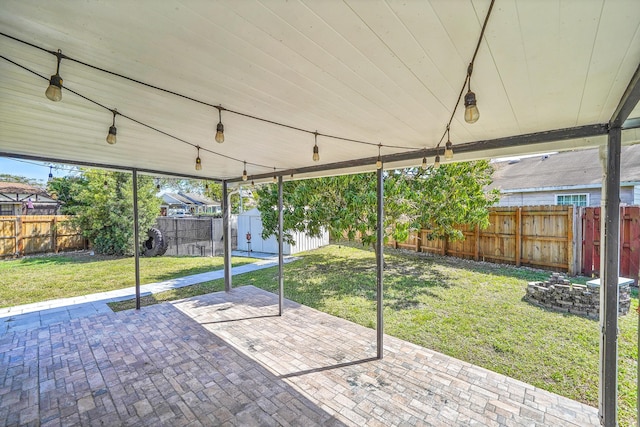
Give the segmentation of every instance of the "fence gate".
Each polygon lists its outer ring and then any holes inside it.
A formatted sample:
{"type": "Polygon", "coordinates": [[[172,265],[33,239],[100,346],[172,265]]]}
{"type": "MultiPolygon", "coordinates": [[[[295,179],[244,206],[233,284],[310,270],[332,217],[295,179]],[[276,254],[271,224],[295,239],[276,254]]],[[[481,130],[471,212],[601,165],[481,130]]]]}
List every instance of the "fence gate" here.
{"type": "MultiPolygon", "coordinates": [[[[638,285],[640,269],[640,206],[620,207],[620,276],[634,279],[638,285]]],[[[599,276],[600,264],[600,231],[601,211],[600,207],[583,208],[582,221],[583,240],[582,245],[582,273],[587,276],[599,276]]]]}

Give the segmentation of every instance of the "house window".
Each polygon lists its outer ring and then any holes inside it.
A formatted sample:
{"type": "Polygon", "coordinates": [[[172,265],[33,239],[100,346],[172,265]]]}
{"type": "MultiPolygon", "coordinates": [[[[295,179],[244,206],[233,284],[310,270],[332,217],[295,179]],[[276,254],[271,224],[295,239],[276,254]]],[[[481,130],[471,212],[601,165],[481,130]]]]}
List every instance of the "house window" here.
{"type": "Polygon", "coordinates": [[[589,203],[588,194],[564,194],[560,195],[556,195],[556,205],[573,205],[579,207],[586,207],[589,203]]]}
{"type": "Polygon", "coordinates": [[[14,214],[14,208],[12,204],[0,204],[0,216],[6,215],[9,216],[13,216],[14,214]]]}

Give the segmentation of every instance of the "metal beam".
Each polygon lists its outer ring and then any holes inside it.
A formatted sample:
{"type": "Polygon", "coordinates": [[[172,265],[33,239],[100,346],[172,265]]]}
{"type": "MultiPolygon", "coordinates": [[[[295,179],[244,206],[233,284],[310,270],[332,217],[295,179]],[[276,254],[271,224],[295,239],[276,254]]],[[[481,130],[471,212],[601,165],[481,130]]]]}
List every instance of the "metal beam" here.
{"type": "Polygon", "coordinates": [[[619,261],[620,207],[620,172],[621,130],[619,126],[610,129],[607,148],[606,165],[603,175],[601,234],[600,310],[601,339],[600,344],[599,412],[602,425],[606,427],[617,427],[617,373],[618,352],[617,348],[618,332],[618,289],[619,261]]]}
{"type": "MultiPolygon", "coordinates": [[[[607,134],[608,124],[593,124],[583,126],[540,132],[487,140],[456,144],[454,149],[457,154],[519,146],[523,146],[603,135],[607,134]]],[[[276,172],[275,175],[282,176],[344,169],[348,168],[376,164],[377,156],[358,159],[286,170],[276,172]]],[[[386,163],[409,160],[415,160],[435,156],[442,148],[421,149],[381,156],[381,160],[386,163]]],[[[251,179],[259,180],[274,177],[274,172],[252,175],[251,179]]],[[[241,176],[227,180],[229,182],[242,182],[241,176]]]]}
{"type": "Polygon", "coordinates": [[[136,310],[140,310],[141,304],[140,279],[140,273],[139,254],[140,250],[139,245],[139,224],[138,201],[138,188],[137,171],[135,168],[132,172],[133,205],[134,227],[134,248],[135,270],[135,290],[136,310]]]}
{"type": "Polygon", "coordinates": [[[377,310],[377,358],[382,360],[383,356],[384,321],[383,314],[383,281],[384,259],[383,249],[384,235],[384,169],[382,167],[377,170],[377,209],[376,264],[376,280],[377,310]]]}
{"type": "Polygon", "coordinates": [[[640,100],[640,64],[631,79],[612,116],[610,122],[611,127],[617,128],[622,127],[623,124],[629,116],[640,100]]]}
{"type": "Polygon", "coordinates": [[[283,178],[281,175],[278,179],[278,263],[279,271],[278,269],[279,291],[279,316],[282,316],[283,312],[284,286],[283,256],[283,231],[284,233],[283,216],[284,212],[283,207],[283,178]]]}
{"type": "Polygon", "coordinates": [[[231,243],[231,225],[230,216],[231,212],[230,205],[230,196],[228,193],[228,186],[226,181],[222,181],[222,195],[223,217],[223,232],[224,276],[224,280],[225,292],[230,292],[232,287],[231,262],[231,252],[232,248],[231,243]]]}

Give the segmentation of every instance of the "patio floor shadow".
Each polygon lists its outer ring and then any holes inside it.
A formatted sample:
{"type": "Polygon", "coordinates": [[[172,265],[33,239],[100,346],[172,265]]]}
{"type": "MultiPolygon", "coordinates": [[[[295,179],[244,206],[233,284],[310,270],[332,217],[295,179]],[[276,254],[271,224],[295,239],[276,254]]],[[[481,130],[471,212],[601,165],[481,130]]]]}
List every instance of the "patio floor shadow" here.
{"type": "Polygon", "coordinates": [[[0,336],[0,418],[8,425],[227,425],[250,426],[290,425],[381,426],[397,425],[418,426],[522,426],[580,426],[599,425],[596,409],[547,391],[385,335],[385,358],[376,360],[375,331],[286,300],[284,316],[277,316],[277,296],[249,285],[225,293],[220,292],[119,313],[101,313],[31,328],[12,328],[0,336]]]}

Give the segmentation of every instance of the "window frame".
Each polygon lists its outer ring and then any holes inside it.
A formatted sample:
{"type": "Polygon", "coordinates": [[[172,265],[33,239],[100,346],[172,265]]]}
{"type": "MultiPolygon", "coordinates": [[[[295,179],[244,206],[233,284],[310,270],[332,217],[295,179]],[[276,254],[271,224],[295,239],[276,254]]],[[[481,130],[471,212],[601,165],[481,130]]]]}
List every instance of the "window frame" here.
{"type": "Polygon", "coordinates": [[[590,197],[589,193],[563,193],[561,194],[555,194],[555,204],[562,206],[568,206],[570,205],[578,207],[588,207],[590,204],[590,197]],[[559,199],[570,197],[582,197],[583,195],[585,199],[585,203],[584,205],[577,203],[559,203],[559,199]]]}

